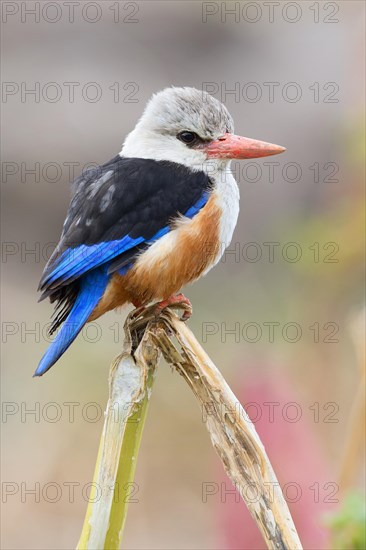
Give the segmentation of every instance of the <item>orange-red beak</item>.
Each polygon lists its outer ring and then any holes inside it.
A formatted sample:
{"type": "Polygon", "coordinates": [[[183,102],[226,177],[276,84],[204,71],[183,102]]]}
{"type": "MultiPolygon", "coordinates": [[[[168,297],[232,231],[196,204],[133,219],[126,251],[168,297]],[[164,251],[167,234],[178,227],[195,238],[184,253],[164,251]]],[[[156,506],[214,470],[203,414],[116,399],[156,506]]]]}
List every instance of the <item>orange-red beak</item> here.
{"type": "Polygon", "coordinates": [[[203,147],[209,158],[230,159],[249,159],[275,155],[283,152],[287,149],[281,146],[227,133],[223,137],[211,142],[203,147]]]}

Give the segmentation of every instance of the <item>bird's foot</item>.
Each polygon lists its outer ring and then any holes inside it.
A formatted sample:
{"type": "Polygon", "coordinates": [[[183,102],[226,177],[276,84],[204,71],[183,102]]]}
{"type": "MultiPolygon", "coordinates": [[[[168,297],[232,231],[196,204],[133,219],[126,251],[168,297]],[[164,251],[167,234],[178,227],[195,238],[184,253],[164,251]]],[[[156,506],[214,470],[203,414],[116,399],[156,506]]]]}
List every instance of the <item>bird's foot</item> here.
{"type": "Polygon", "coordinates": [[[180,320],[186,321],[191,317],[192,313],[192,305],[189,299],[181,293],[180,294],[171,296],[167,299],[160,302],[155,305],[155,312],[156,316],[160,315],[163,311],[165,309],[172,306],[178,309],[184,310],[180,320]]]}
{"type": "Polygon", "coordinates": [[[136,304],[137,308],[130,313],[130,319],[137,323],[139,318],[147,318],[152,315],[156,318],[168,307],[172,307],[183,311],[181,318],[182,321],[186,321],[191,317],[192,313],[192,305],[189,299],[185,297],[181,292],[180,294],[171,296],[167,299],[149,306],[143,306],[136,304]]]}

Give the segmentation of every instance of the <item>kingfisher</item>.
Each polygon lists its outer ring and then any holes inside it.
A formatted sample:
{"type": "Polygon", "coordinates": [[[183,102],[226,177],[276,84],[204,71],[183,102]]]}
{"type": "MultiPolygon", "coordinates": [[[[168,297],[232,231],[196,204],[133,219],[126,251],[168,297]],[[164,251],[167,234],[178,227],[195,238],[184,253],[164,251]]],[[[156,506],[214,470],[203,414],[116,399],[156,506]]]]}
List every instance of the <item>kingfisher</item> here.
{"type": "Polygon", "coordinates": [[[250,159],[274,155],[285,151],[284,147],[235,135],[233,120],[226,107],[218,100],[204,91],[189,87],[170,87],[153,95],[135,127],[127,136],[119,154],[104,164],[86,171],[73,182],[71,200],[59,243],[46,266],[39,285],[41,299],[48,298],[56,304],[50,331],[57,334],[39,363],[35,376],[40,376],[50,369],[68,348],[86,323],[94,320],[109,311],[127,304],[142,307],[156,302],[158,310],[182,301],[189,302],[180,292],[182,287],[204,276],[219,260],[231,241],[239,212],[239,189],[230,169],[231,159],[250,159]]]}

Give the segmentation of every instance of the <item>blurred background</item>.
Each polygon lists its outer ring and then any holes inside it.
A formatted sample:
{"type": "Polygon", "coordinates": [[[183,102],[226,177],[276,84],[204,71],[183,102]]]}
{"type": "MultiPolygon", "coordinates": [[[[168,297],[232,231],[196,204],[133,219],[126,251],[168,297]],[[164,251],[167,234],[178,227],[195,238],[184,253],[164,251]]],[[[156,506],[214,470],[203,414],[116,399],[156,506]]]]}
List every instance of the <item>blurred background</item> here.
{"type": "MultiPolygon", "coordinates": [[[[254,420],[288,501],[305,548],[361,548],[364,476],[363,412],[364,408],[363,321],[364,241],[364,2],[350,0],[339,2],[69,2],[2,2],[2,222],[3,226],[2,265],[2,547],[8,549],[74,549],[84,519],[108,393],[107,380],[110,361],[120,352],[123,323],[128,310],[110,314],[88,328],[54,368],[40,380],[31,377],[47,345],[47,326],[53,307],[48,303],[37,304],[37,285],[46,262],[59,237],[70,196],[70,183],[87,165],[105,162],[119,152],[125,135],[132,130],[151,93],[170,85],[203,87],[226,104],[234,118],[238,134],[284,145],[288,152],[274,159],[232,165],[241,190],[241,213],[230,250],[212,273],[185,291],[195,307],[190,326],[254,420]]],[[[264,547],[255,525],[224,474],[205,427],[205,417],[182,379],[161,363],[143,438],[125,534],[124,549],[259,549],[264,547]]]]}

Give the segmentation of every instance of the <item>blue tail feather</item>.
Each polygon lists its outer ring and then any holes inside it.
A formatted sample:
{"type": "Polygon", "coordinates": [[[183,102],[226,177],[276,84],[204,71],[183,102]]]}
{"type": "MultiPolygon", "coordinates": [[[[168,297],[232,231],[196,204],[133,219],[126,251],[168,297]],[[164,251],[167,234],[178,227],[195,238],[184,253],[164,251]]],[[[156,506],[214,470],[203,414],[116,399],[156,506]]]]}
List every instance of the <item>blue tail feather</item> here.
{"type": "Polygon", "coordinates": [[[104,293],[106,287],[109,279],[106,268],[105,267],[93,270],[82,277],[79,293],[69,314],[62,327],[42,358],[36,371],[34,376],[41,376],[52,367],[55,363],[67,349],[75,339],[85,324],[104,293]]]}

